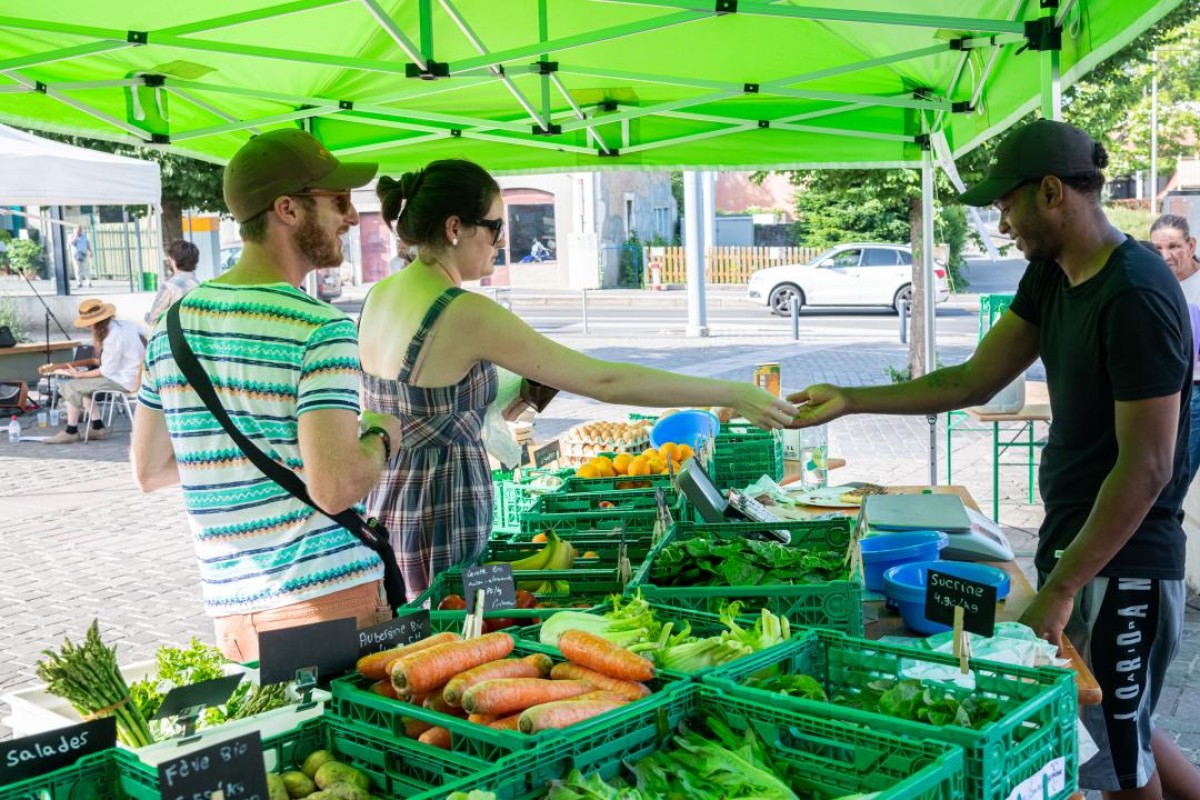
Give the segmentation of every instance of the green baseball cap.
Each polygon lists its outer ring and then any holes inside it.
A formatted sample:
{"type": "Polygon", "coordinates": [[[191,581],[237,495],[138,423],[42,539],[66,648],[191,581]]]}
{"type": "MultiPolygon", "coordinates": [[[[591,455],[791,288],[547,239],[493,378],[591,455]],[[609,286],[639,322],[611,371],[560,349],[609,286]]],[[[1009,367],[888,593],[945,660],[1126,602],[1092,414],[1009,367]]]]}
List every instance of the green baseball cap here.
{"type": "Polygon", "coordinates": [[[1044,119],[1032,122],[1012,132],[1000,143],[990,161],[987,177],[958,197],[961,203],[979,207],[988,206],[1022,184],[1051,175],[1058,177],[1080,177],[1100,172],[1107,161],[1103,149],[1085,132],[1069,124],[1044,119]]]}
{"type": "Polygon", "coordinates": [[[271,207],[277,198],[307,189],[348,190],[366,185],[376,174],[379,164],[367,162],[341,162],[311,134],[298,129],[279,129],[255,137],[242,146],[225,167],[223,179],[223,193],[226,204],[238,222],[245,222],[271,207]]]}

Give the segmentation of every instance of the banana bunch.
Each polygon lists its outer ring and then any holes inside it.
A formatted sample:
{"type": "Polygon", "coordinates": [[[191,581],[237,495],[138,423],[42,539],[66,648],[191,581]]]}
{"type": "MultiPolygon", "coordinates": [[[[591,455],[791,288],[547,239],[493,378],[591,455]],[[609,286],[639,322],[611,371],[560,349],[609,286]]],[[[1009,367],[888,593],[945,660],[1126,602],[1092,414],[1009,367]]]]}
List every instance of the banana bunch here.
{"type": "MultiPolygon", "coordinates": [[[[579,552],[571,543],[560,538],[552,531],[547,534],[547,543],[540,551],[521,560],[510,562],[513,571],[570,570],[573,566],[579,552]]],[[[537,583],[529,581],[519,583],[518,588],[525,589],[536,594],[569,594],[569,581],[557,580],[537,583]]]]}

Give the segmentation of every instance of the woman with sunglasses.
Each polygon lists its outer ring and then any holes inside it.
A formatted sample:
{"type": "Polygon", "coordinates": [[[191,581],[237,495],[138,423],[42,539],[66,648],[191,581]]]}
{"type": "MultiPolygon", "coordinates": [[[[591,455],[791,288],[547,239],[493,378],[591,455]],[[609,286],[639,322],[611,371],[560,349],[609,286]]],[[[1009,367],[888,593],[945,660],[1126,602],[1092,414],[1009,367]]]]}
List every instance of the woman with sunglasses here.
{"type": "Polygon", "coordinates": [[[676,405],[729,406],[761,428],[783,428],[795,414],[794,407],[752,384],[701,379],[630,364],[597,360],[541,336],[515,315],[483,295],[462,290],[461,284],[491,275],[497,248],[503,247],[503,207],[499,184],[480,166],[465,160],[442,160],[397,179],[380,178],[377,189],[384,218],[402,240],[417,249],[417,258],[406,269],[379,282],[365,300],[360,321],[360,344],[365,408],[398,416],[403,431],[380,485],[368,498],[369,511],[389,528],[411,600],[427,588],[439,572],[480,556],[492,526],[492,477],[480,430],[488,406],[497,397],[497,365],[545,385],[608,402],[655,407],[676,405]]]}

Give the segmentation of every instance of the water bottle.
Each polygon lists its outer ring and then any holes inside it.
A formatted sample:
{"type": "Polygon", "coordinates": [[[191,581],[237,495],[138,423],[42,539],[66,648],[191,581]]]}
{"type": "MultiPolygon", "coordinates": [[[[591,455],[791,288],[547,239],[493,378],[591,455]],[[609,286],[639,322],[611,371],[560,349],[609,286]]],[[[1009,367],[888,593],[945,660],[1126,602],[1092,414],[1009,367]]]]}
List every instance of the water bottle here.
{"type": "Polygon", "coordinates": [[[21,426],[15,414],[11,418],[8,428],[8,439],[10,443],[16,443],[20,441],[21,437],[21,426]]]}

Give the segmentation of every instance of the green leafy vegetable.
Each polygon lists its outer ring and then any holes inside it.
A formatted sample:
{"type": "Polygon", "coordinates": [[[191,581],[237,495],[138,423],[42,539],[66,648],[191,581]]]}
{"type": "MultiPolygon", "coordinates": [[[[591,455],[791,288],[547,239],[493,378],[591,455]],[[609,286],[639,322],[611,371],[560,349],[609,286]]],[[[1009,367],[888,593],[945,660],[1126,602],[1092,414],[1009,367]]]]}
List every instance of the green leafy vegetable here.
{"type": "Polygon", "coordinates": [[[702,536],[671,543],[656,558],[649,573],[652,582],[659,586],[741,586],[805,584],[849,579],[843,552],[811,550],[784,545],[780,543],[743,539],[718,539],[702,536]]]}

